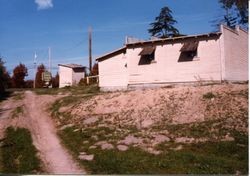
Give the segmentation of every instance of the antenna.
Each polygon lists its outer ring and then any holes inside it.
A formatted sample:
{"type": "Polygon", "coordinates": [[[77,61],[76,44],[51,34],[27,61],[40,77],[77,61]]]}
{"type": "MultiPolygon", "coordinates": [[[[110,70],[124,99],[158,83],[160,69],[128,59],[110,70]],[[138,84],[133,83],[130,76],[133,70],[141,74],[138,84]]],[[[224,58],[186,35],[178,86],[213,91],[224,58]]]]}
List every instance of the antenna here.
{"type": "Polygon", "coordinates": [[[48,50],[49,64],[49,71],[51,74],[51,48],[49,46],[48,50]]]}
{"type": "Polygon", "coordinates": [[[35,88],[36,72],[36,63],[37,55],[35,51],[34,58],[34,75],[33,88],[35,88]]]}

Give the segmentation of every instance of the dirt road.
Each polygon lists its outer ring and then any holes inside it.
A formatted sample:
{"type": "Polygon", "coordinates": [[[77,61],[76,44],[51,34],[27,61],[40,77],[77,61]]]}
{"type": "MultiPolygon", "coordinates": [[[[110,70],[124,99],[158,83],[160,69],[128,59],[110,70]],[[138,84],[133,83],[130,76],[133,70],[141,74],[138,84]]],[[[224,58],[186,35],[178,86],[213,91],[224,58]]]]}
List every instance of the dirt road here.
{"type": "Polygon", "coordinates": [[[26,91],[23,99],[18,101],[13,100],[8,100],[4,102],[0,106],[2,110],[0,114],[0,133],[2,133],[6,127],[10,125],[15,126],[28,128],[31,132],[34,144],[39,151],[39,155],[43,163],[45,169],[47,173],[52,174],[76,174],[85,173],[72,158],[69,154],[61,144],[59,139],[56,133],[56,129],[51,118],[46,111],[48,105],[56,100],[59,96],[39,95],[39,96],[30,91],[26,91]],[[11,111],[21,104],[24,109],[24,114],[14,119],[10,117],[11,111]]]}

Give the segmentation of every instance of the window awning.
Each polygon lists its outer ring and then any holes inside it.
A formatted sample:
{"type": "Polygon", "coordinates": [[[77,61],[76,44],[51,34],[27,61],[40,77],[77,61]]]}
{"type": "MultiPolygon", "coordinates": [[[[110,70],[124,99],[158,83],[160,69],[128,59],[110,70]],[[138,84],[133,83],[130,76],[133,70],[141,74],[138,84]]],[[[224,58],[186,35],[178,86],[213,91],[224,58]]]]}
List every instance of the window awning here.
{"type": "Polygon", "coordinates": [[[199,42],[197,41],[193,42],[188,42],[184,43],[184,44],[180,50],[182,52],[196,51],[198,47],[199,42]]]}
{"type": "Polygon", "coordinates": [[[142,56],[145,55],[150,55],[155,51],[156,47],[150,46],[146,46],[148,47],[144,47],[143,50],[138,54],[142,56]]]}

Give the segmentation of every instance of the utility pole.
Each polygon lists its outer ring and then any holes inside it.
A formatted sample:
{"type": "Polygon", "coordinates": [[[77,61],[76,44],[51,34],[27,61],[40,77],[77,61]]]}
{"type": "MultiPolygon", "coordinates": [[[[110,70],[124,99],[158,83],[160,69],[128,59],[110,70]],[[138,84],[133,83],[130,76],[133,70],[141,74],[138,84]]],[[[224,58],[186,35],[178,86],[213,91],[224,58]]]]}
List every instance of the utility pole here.
{"type": "Polygon", "coordinates": [[[48,50],[49,64],[49,71],[51,74],[51,48],[49,46],[48,50]]]}
{"type": "Polygon", "coordinates": [[[35,88],[36,72],[36,61],[37,55],[35,51],[34,58],[34,75],[33,88],[35,88]]]}
{"type": "Polygon", "coordinates": [[[89,27],[89,65],[90,73],[91,75],[92,65],[92,29],[93,28],[89,27]]]}

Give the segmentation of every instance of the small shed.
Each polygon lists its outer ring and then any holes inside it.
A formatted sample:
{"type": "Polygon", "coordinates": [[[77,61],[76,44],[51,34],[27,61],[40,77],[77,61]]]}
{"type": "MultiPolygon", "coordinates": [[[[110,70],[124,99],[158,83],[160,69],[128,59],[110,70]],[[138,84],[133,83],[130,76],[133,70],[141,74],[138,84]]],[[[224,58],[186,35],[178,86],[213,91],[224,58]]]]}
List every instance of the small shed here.
{"type": "Polygon", "coordinates": [[[73,64],[59,64],[59,88],[61,88],[66,86],[70,86],[77,85],[80,81],[81,79],[85,77],[85,75],[86,67],[82,66],[83,65],[73,64]]]}

